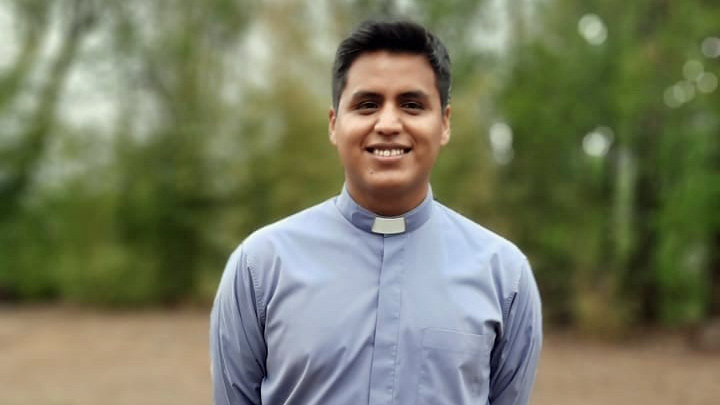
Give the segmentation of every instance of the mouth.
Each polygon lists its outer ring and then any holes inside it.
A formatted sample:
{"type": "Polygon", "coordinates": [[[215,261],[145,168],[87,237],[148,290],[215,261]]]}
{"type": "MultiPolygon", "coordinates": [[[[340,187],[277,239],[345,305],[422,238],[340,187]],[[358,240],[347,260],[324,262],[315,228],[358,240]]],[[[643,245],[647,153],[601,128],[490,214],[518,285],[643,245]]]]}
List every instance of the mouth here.
{"type": "Polygon", "coordinates": [[[412,148],[405,147],[399,146],[372,146],[364,149],[375,156],[382,157],[394,157],[401,156],[407,154],[411,152],[412,148]]]}

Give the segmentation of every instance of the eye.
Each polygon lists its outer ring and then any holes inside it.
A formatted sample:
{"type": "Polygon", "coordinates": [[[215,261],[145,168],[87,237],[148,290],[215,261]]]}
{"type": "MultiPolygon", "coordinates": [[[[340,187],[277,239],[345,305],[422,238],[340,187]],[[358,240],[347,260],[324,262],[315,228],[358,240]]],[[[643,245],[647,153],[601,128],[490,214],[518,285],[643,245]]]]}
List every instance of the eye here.
{"type": "Polygon", "coordinates": [[[414,101],[407,101],[402,104],[402,108],[410,110],[422,110],[424,109],[424,105],[422,103],[414,101]]]}
{"type": "Polygon", "coordinates": [[[367,101],[362,101],[360,102],[355,105],[355,109],[360,111],[363,112],[369,112],[375,110],[379,108],[379,104],[378,103],[374,101],[366,100],[367,101]]]}

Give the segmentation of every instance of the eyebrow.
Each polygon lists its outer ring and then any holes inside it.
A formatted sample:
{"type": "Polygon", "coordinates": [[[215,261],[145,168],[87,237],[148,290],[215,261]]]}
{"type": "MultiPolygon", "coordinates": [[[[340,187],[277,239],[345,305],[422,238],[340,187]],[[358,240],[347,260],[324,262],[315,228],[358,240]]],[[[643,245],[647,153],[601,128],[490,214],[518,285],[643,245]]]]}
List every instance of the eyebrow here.
{"type": "Polygon", "coordinates": [[[364,99],[381,99],[382,97],[383,96],[378,93],[370,91],[358,91],[354,93],[353,93],[351,97],[351,100],[364,99]]]}
{"type": "Polygon", "coordinates": [[[410,91],[399,94],[399,98],[406,99],[415,99],[426,100],[430,97],[429,96],[428,94],[420,90],[415,90],[417,91],[410,91]]]}
{"type": "MultiPolygon", "coordinates": [[[[429,95],[423,91],[419,90],[412,90],[414,91],[409,91],[399,94],[397,98],[404,99],[418,99],[425,100],[429,98],[429,95]]],[[[376,92],[370,91],[358,91],[353,93],[351,97],[352,100],[363,99],[380,99],[384,98],[381,94],[376,92]]]]}

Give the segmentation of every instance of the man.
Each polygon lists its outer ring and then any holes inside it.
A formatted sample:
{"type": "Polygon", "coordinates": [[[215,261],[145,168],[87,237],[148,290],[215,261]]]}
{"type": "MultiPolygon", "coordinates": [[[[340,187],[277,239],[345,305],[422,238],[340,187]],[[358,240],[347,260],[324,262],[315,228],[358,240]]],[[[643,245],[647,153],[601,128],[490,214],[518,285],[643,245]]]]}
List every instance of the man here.
{"type": "Polygon", "coordinates": [[[541,343],[541,312],[538,292],[527,260],[513,244],[434,201],[428,180],[438,152],[450,139],[450,60],[443,44],[418,24],[402,22],[366,22],[339,45],[333,69],[333,106],[329,115],[330,142],[336,147],[345,170],[345,185],[339,196],[259,230],[249,236],[231,256],[222,278],[211,316],[211,354],[215,404],[314,405],[399,404],[527,404],[532,385],[541,343]]]}

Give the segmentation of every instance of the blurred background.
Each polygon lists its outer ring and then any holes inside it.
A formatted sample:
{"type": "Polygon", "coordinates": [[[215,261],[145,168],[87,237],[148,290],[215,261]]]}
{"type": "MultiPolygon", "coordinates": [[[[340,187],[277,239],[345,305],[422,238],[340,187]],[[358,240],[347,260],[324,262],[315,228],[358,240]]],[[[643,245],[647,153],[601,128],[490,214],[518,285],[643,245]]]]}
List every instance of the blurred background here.
{"type": "Polygon", "coordinates": [[[445,41],[453,59],[453,139],[441,154],[432,182],[436,199],[517,243],[529,255],[541,291],[548,334],[535,403],[662,403],[711,404],[720,394],[720,288],[720,6],[716,0],[314,0],[53,0],[0,0],[0,403],[9,404],[152,403],[210,403],[206,351],[207,313],[228,254],[254,229],[338,194],[342,184],[342,168],[327,138],[327,112],[330,105],[330,69],[337,44],[359,21],[372,16],[404,15],[427,25],[445,41]],[[106,378],[95,384],[77,385],[92,375],[106,378]]]}

